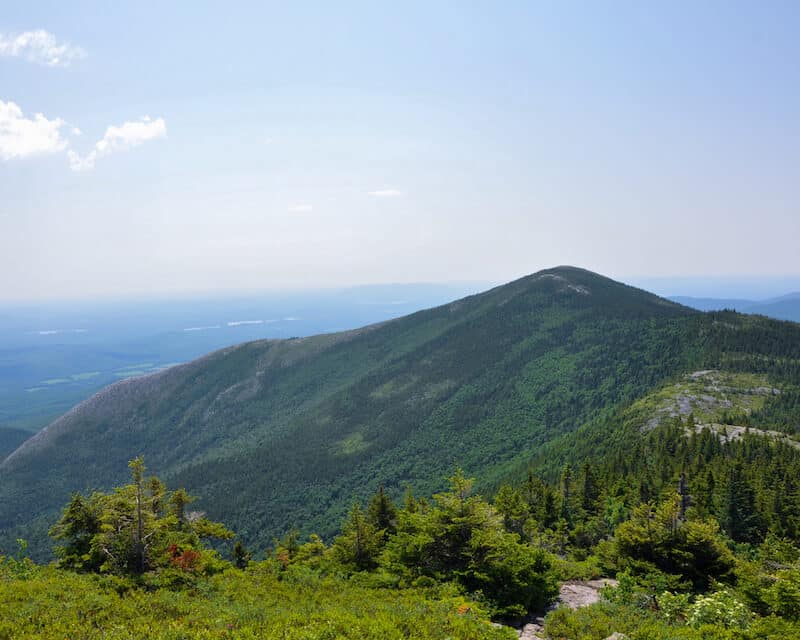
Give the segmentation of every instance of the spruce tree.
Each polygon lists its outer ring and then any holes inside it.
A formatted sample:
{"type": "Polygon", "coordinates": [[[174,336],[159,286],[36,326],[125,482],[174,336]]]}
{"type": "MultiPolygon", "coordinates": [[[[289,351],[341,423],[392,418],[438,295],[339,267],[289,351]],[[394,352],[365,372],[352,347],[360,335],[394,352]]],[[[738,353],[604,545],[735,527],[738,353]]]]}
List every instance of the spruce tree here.
{"type": "Polygon", "coordinates": [[[756,508],[754,491],[744,475],[742,462],[737,461],[730,466],[719,511],[719,521],[722,528],[732,539],[738,542],[757,542],[760,538],[760,518],[756,508]]]}
{"type": "Polygon", "coordinates": [[[560,518],[564,520],[570,527],[572,523],[572,471],[570,465],[565,465],[562,471],[561,478],[561,482],[562,496],[560,518]]]}
{"type": "Polygon", "coordinates": [[[104,560],[103,556],[92,548],[93,539],[101,530],[101,515],[98,501],[95,496],[87,498],[79,494],[74,494],[58,522],[49,531],[49,536],[64,543],[55,547],[55,553],[58,558],[59,566],[82,572],[87,571],[98,571],[104,560]]]}
{"type": "Polygon", "coordinates": [[[594,516],[597,512],[597,502],[600,496],[600,491],[597,479],[591,465],[588,461],[583,464],[581,479],[581,507],[585,514],[594,516]]]}
{"type": "Polygon", "coordinates": [[[498,491],[493,502],[494,506],[503,518],[503,524],[506,531],[523,536],[525,524],[530,515],[530,510],[523,497],[519,492],[509,485],[505,483],[498,491]]]}
{"type": "Polygon", "coordinates": [[[331,549],[332,557],[343,566],[360,571],[376,568],[379,553],[383,545],[383,539],[382,532],[376,529],[365,515],[360,503],[354,502],[343,525],[342,533],[335,539],[331,549]]]}
{"type": "Polygon", "coordinates": [[[252,557],[252,555],[250,551],[246,549],[241,540],[237,540],[233,548],[233,558],[235,566],[240,569],[246,569],[252,557]]]}
{"type": "Polygon", "coordinates": [[[367,517],[370,523],[378,530],[383,531],[383,536],[384,540],[396,532],[397,518],[397,510],[391,499],[385,492],[384,487],[381,485],[376,493],[372,498],[369,505],[367,513],[367,517]]]}

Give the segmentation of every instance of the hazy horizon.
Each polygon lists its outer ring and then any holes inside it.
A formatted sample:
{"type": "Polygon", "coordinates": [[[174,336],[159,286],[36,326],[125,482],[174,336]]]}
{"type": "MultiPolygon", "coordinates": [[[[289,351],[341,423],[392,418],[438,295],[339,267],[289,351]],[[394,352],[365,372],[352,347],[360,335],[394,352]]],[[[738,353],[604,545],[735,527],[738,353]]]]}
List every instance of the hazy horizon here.
{"type": "MultiPolygon", "coordinates": [[[[481,292],[536,272],[519,275],[505,281],[468,281],[368,282],[339,286],[316,286],[261,289],[190,290],[178,292],[163,292],[72,296],[39,298],[0,299],[0,309],[42,308],[47,306],[108,308],[118,304],[188,304],[206,302],[221,303],[227,301],[286,299],[318,295],[323,297],[372,291],[385,292],[396,288],[429,289],[439,295],[448,288],[458,296],[481,292]]],[[[599,274],[664,297],[742,299],[758,302],[793,294],[800,293],[800,275],[756,276],[712,276],[696,275],[672,277],[666,276],[655,277],[649,276],[614,277],[608,274],[599,274]]]]}

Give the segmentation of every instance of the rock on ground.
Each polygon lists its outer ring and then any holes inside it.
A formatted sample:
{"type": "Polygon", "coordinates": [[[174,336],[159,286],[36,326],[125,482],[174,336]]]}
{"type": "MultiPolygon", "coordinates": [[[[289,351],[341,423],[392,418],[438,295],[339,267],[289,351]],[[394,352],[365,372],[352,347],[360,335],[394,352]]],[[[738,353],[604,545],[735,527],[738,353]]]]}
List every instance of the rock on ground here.
{"type": "MultiPolygon", "coordinates": [[[[612,579],[605,578],[596,580],[582,581],[569,581],[562,584],[557,601],[550,610],[562,605],[574,609],[594,604],[600,600],[600,590],[606,586],[617,586],[618,582],[612,579]]],[[[520,640],[543,640],[541,635],[544,625],[544,616],[538,616],[518,630],[520,640]]],[[[613,640],[622,640],[625,636],[621,634],[615,634],[609,637],[613,640]]]]}

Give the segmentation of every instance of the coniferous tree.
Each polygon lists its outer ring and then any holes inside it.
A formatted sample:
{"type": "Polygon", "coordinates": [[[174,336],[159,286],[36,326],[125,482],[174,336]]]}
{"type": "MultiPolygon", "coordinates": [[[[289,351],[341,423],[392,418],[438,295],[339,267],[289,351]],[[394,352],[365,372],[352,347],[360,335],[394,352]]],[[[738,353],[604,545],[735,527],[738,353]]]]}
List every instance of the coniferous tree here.
{"type": "Polygon", "coordinates": [[[279,540],[274,540],[274,547],[273,551],[274,555],[281,563],[285,568],[294,560],[300,547],[299,538],[299,533],[296,528],[292,528],[279,540]]]}
{"type": "Polygon", "coordinates": [[[383,545],[383,538],[382,531],[376,529],[366,516],[360,504],[356,502],[352,506],[347,518],[343,524],[342,533],[335,539],[331,549],[332,556],[341,565],[360,571],[376,568],[378,556],[383,545]]]}
{"type": "Polygon", "coordinates": [[[150,507],[153,515],[158,516],[162,512],[164,497],[167,495],[166,486],[159,478],[153,476],[148,479],[148,494],[150,501],[150,507]]]}
{"type": "Polygon", "coordinates": [[[493,502],[494,506],[503,518],[503,524],[506,531],[524,536],[524,528],[530,516],[530,510],[525,500],[521,494],[510,485],[504,484],[498,491],[493,502]]]}
{"type": "Polygon", "coordinates": [[[565,465],[562,470],[561,479],[561,487],[562,495],[560,516],[569,526],[572,522],[572,471],[570,465],[565,465]]]}
{"type": "Polygon", "coordinates": [[[173,492],[170,497],[170,503],[171,511],[181,527],[186,523],[186,506],[195,500],[195,498],[187,493],[184,489],[180,488],[173,492]]]}
{"type": "Polygon", "coordinates": [[[495,606],[497,611],[506,615],[521,615],[531,608],[545,605],[556,592],[547,557],[542,550],[520,542],[519,537],[504,530],[502,518],[492,506],[478,496],[470,495],[473,482],[458,468],[450,480],[450,490],[436,495],[430,509],[411,514],[404,512],[400,514],[397,534],[389,539],[383,558],[386,568],[412,579],[424,577],[436,580],[450,580],[455,578],[470,591],[480,590],[495,606]]]}
{"type": "Polygon", "coordinates": [[[732,539],[738,542],[756,542],[760,537],[760,519],[756,507],[754,492],[744,475],[742,462],[736,461],[729,469],[719,511],[719,521],[722,528],[732,539]]]}
{"type": "Polygon", "coordinates": [[[240,569],[246,569],[252,557],[252,555],[250,551],[246,549],[241,540],[237,540],[233,548],[233,557],[235,566],[240,569]]]}
{"type": "Polygon", "coordinates": [[[540,512],[540,517],[543,527],[551,527],[559,520],[558,501],[556,490],[549,487],[544,487],[542,504],[540,512]]]}
{"type": "Polygon", "coordinates": [[[419,505],[415,497],[411,486],[407,486],[405,492],[404,491],[403,506],[404,510],[408,513],[415,513],[418,509],[419,505]]]}
{"type": "Polygon", "coordinates": [[[103,555],[93,548],[93,539],[100,533],[102,524],[99,501],[96,495],[86,498],[79,494],[74,494],[58,522],[49,531],[50,536],[64,543],[55,547],[55,551],[59,566],[78,571],[98,571],[104,560],[103,555]]]}
{"type": "MultiPolygon", "coordinates": [[[[152,508],[152,495],[148,496],[144,480],[144,462],[140,457],[129,462],[133,483],[116,489],[108,494],[96,493],[88,498],[76,495],[65,508],[59,521],[50,531],[53,538],[66,543],[55,548],[62,566],[81,571],[99,571],[123,575],[128,574],[140,575],[148,571],[172,568],[195,571],[205,559],[212,559],[213,553],[202,548],[201,539],[213,537],[227,540],[234,535],[222,525],[200,517],[182,522],[172,513],[163,516],[152,508]]],[[[174,492],[183,497],[178,501],[184,504],[192,498],[182,491],[174,492]]],[[[152,487],[158,484],[151,480],[147,484],[152,487]]]]}
{"type": "Polygon", "coordinates": [[[397,516],[397,510],[390,497],[386,494],[383,486],[381,485],[376,493],[372,498],[369,505],[367,513],[367,517],[371,524],[377,529],[383,531],[383,536],[384,540],[396,532],[397,516]]]}
{"type": "Polygon", "coordinates": [[[673,578],[674,586],[678,586],[681,581],[689,581],[695,589],[706,589],[712,579],[729,580],[734,564],[733,555],[718,536],[718,524],[714,521],[688,520],[684,522],[679,521],[680,497],[673,493],[669,498],[655,508],[646,503],[634,509],[631,519],[620,525],[615,532],[611,546],[613,554],[604,560],[618,570],[624,569],[639,575],[646,575],[659,571],[673,578]]]}
{"type": "Polygon", "coordinates": [[[692,500],[689,491],[688,484],[685,473],[681,473],[678,483],[678,492],[680,499],[679,520],[685,520],[687,510],[691,504],[692,500]]]}
{"type": "Polygon", "coordinates": [[[138,457],[128,463],[132,473],[132,479],[135,492],[135,503],[136,521],[134,547],[133,551],[135,559],[135,573],[143,573],[147,567],[147,546],[145,538],[144,525],[144,473],[145,469],[144,462],[142,457],[138,457]]]}
{"type": "Polygon", "coordinates": [[[597,513],[597,502],[600,496],[600,489],[592,467],[587,460],[583,465],[581,477],[581,507],[585,514],[589,515],[593,515],[597,513]]]}

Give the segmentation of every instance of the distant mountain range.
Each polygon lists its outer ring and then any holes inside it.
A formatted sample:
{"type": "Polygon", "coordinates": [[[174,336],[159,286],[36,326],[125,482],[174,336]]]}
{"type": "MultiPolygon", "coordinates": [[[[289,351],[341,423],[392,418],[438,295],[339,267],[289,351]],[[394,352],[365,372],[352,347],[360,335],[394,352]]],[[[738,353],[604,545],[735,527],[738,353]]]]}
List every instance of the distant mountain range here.
{"type": "Polygon", "coordinates": [[[753,300],[733,299],[700,298],[681,296],[673,296],[668,299],[702,311],[729,309],[744,313],[761,315],[777,319],[800,322],[800,292],[795,292],[780,297],[757,301],[753,300]]]}
{"type": "Polygon", "coordinates": [[[396,497],[410,484],[425,495],[441,489],[444,477],[457,463],[489,485],[523,471],[533,460],[543,474],[572,456],[596,454],[611,439],[623,437],[621,412],[668,382],[695,370],[730,367],[741,372],[778,358],[787,376],[800,377],[792,358],[800,358],[800,326],[736,313],[706,314],[581,269],[561,266],[437,307],[351,331],[300,338],[255,341],[223,349],[189,363],[113,384],[73,409],[20,446],[0,464],[0,546],[16,537],[29,538],[33,551],[43,557],[48,547],[45,531],[72,492],[111,487],[127,478],[127,460],[143,454],[151,471],[201,497],[196,507],[231,526],[249,543],[261,547],[296,525],[328,536],[335,531],[353,498],[362,499],[382,485],[396,497]]]}

